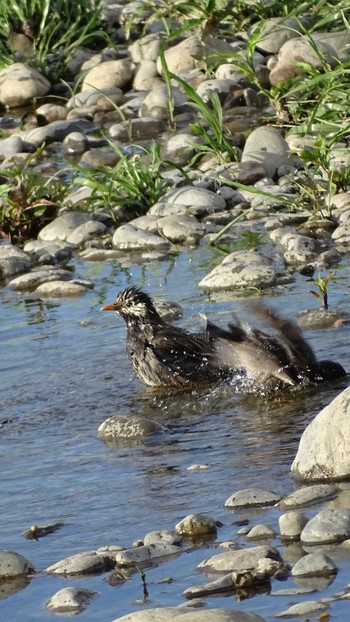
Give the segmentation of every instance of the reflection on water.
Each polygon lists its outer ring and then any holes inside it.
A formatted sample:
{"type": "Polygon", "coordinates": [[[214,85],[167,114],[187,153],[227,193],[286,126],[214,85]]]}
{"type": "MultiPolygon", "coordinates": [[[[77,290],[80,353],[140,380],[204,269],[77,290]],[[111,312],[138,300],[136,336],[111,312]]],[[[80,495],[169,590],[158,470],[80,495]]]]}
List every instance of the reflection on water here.
{"type": "MultiPolygon", "coordinates": [[[[188,513],[206,512],[224,523],[218,539],[232,538],[236,530],[233,526],[235,514],[224,509],[224,502],[235,490],[250,486],[263,486],[287,495],[297,486],[290,476],[290,468],[302,431],[315,414],[344,387],[346,383],[271,397],[242,394],[230,383],[186,392],[153,392],[142,386],[125,361],[125,324],[117,316],[99,313],[100,306],[126,285],[138,284],[154,295],[177,301],[185,308],[181,324],[194,331],[199,327],[198,312],[204,312],[225,325],[232,308],[243,317],[250,317],[249,303],[241,298],[211,300],[197,289],[196,284],[209,268],[211,255],[209,251],[197,251],[163,263],[124,267],[114,263],[78,265],[80,276],[94,279],[97,288],[79,300],[41,301],[34,296],[22,296],[5,289],[0,291],[1,382],[0,403],[0,449],[2,482],[0,496],[0,548],[14,550],[26,556],[38,570],[76,552],[110,544],[129,544],[154,529],[171,528],[188,513]],[[132,443],[125,439],[115,447],[108,447],[97,437],[97,428],[104,419],[115,414],[137,414],[156,420],[170,431],[132,443]],[[62,529],[36,542],[26,540],[19,535],[33,524],[46,524],[59,521],[65,523],[62,529]],[[186,470],[192,464],[207,464],[207,470],[186,470]]],[[[198,581],[195,565],[211,552],[199,549],[149,572],[153,606],[180,604],[182,590],[198,581]],[[165,587],[156,583],[166,575],[175,577],[174,583],[165,587]]],[[[78,616],[82,622],[99,619],[111,620],[134,609],[135,592],[142,595],[137,572],[130,580],[113,587],[95,576],[84,579],[84,585],[99,592],[101,597],[78,616]]],[[[1,602],[3,611],[12,622],[51,620],[44,608],[45,601],[66,584],[61,578],[35,576],[24,591],[1,602]]],[[[320,357],[337,359],[350,370],[350,356],[343,329],[309,332],[308,337],[320,357]]],[[[304,283],[293,284],[266,300],[278,311],[293,315],[306,305],[304,283]]],[[[283,607],[262,594],[242,604],[243,609],[269,614],[283,607]]],[[[273,509],[243,513],[252,523],[267,521],[277,529],[278,511],[273,509]]],[[[344,484],[338,502],[348,503],[349,486],[344,484]]],[[[216,598],[215,606],[230,606],[226,599],[218,603],[216,598]]]]}

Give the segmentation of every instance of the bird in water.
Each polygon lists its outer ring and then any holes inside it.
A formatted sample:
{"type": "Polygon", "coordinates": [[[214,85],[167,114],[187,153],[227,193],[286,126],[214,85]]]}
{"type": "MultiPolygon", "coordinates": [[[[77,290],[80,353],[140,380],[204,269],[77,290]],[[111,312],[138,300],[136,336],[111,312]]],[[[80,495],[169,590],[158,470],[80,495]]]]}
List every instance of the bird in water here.
{"type": "Polygon", "coordinates": [[[253,386],[267,390],[273,390],[311,383],[313,384],[337,379],[346,376],[346,372],[340,364],[334,361],[324,360],[318,361],[311,347],[305,340],[299,327],[289,320],[282,319],[263,306],[257,306],[256,311],[274,328],[274,335],[269,334],[236,321],[223,330],[207,320],[204,332],[193,333],[165,322],[159,315],[150,296],[136,287],[129,287],[119,292],[115,301],[102,307],[103,311],[111,310],[119,313],[127,324],[127,353],[135,372],[146,385],[154,387],[168,387],[183,388],[195,386],[241,375],[247,378],[253,386]]]}

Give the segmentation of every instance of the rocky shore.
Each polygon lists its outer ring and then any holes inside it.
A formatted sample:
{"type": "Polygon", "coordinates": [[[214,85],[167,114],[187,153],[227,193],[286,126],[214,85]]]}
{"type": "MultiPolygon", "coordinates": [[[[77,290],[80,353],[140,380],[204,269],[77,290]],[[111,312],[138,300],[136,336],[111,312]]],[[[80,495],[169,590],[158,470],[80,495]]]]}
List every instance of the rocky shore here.
{"type": "MultiPolygon", "coordinates": [[[[194,248],[219,244],[225,251],[223,258],[197,284],[207,294],[231,291],[262,294],[280,285],[289,285],[299,275],[335,270],[340,263],[347,262],[350,243],[350,188],[334,186],[332,174],[348,170],[350,152],[345,140],[336,141],[328,152],[329,170],[303,163],[302,151],[316,149],[316,132],[299,135],[276,121],[276,113],[267,97],[261,94],[238,62],[229,58],[246,51],[252,32],[234,33],[221,37],[192,34],[167,42],[158,22],[128,40],[125,36],[125,21],[139,6],[139,2],[104,3],[105,20],[115,26],[118,44],[95,53],[85,48],[78,51],[66,69],[71,92],[63,91],[61,104],[54,103],[55,85],[29,63],[17,62],[0,71],[0,104],[7,110],[0,122],[7,135],[0,139],[1,169],[23,168],[31,157],[29,170],[67,184],[67,192],[51,220],[41,228],[36,239],[24,239],[17,245],[3,230],[0,242],[0,280],[3,287],[47,300],[82,296],[94,288],[94,283],[79,276],[79,258],[87,262],[118,261],[121,265],[161,261],[194,248]],[[100,176],[101,166],[113,168],[131,144],[148,149],[155,140],[160,146],[164,191],[161,197],[141,213],[112,204],[94,209],[94,184],[77,184],[75,164],[100,176]],[[199,140],[190,127],[196,122],[196,113],[180,83],[173,79],[171,87],[175,129],[169,126],[169,94],[161,55],[163,48],[167,70],[192,86],[205,103],[210,102],[210,93],[217,93],[222,106],[224,125],[237,154],[236,161],[226,161],[223,153],[207,153],[191,164],[199,140]],[[19,109],[37,101],[33,117],[22,126],[19,109]],[[209,72],[212,55],[223,59],[209,72]]],[[[340,492],[337,483],[350,478],[348,404],[350,389],[343,390],[306,428],[290,471],[299,488],[283,497],[272,491],[254,488],[222,492],[222,500],[228,514],[243,510],[248,523],[238,528],[232,540],[220,541],[220,524],[214,515],[190,514],[171,530],[154,531],[123,547],[105,543],[100,549],[75,554],[44,569],[38,568],[17,552],[0,550],[0,579],[3,598],[19,590],[38,573],[61,575],[67,580],[109,572],[109,580],[123,582],[132,573],[194,550],[210,539],[214,554],[198,563],[198,583],[183,591],[184,603],[177,607],[152,607],[116,618],[115,622],[170,622],[176,618],[185,622],[265,622],[270,619],[256,611],[252,599],[249,613],[236,607],[216,608],[210,597],[229,592],[243,599],[262,591],[273,596],[290,595],[291,607],[279,611],[278,618],[301,618],[331,615],[334,602],[350,598],[349,578],[344,575],[342,590],[324,598],[323,593],[338,572],[338,560],[349,556],[350,508],[337,503],[340,492]],[[253,509],[260,508],[259,520],[268,508],[275,508],[273,524],[256,521],[253,509]],[[281,582],[291,576],[297,587],[284,589],[281,582]],[[308,601],[299,596],[311,593],[308,601]]],[[[253,56],[254,69],[269,86],[277,86],[302,71],[296,62],[318,69],[321,62],[300,20],[269,18],[264,23],[253,56]]],[[[149,418],[113,416],[102,423],[97,433],[103,442],[168,434],[170,430],[149,418]]],[[[59,615],[73,615],[86,609],[97,593],[81,586],[71,585],[52,595],[45,608],[59,615]]],[[[346,57],[350,36],[346,29],[337,32],[314,32],[314,39],[329,65],[346,57]]],[[[340,327],[348,318],[342,314],[324,309],[300,317],[300,325],[340,327]]],[[[133,155],[142,159],[142,150],[133,155]]]]}

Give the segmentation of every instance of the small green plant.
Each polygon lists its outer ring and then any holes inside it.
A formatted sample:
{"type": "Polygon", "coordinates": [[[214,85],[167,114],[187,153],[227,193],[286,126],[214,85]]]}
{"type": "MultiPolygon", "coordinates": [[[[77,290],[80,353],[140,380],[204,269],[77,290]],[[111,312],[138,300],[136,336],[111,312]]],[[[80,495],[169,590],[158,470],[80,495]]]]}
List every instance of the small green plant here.
{"type": "Polygon", "coordinates": [[[236,147],[230,141],[224,126],[223,121],[222,106],[218,94],[214,91],[209,92],[209,103],[207,104],[188,83],[178,76],[171,73],[171,77],[178,82],[189,99],[188,104],[197,111],[195,123],[189,123],[189,127],[194,134],[200,138],[200,142],[194,142],[193,147],[197,152],[190,164],[192,164],[205,154],[210,154],[215,156],[219,163],[223,163],[237,160],[238,156],[236,147]]]}
{"type": "Polygon", "coordinates": [[[1,0],[0,5],[0,41],[1,65],[4,66],[13,60],[12,51],[16,52],[14,45],[15,36],[20,35],[27,38],[27,45],[32,47],[32,52],[28,60],[50,76],[60,75],[75,51],[83,45],[91,47],[105,45],[110,41],[109,36],[102,30],[100,0],[80,0],[76,3],[69,0],[12,0],[8,2],[1,0]]]}
{"type": "Polygon", "coordinates": [[[35,238],[41,229],[55,217],[62,200],[69,190],[65,185],[52,178],[44,178],[41,172],[32,170],[31,166],[33,159],[39,156],[45,147],[43,146],[30,156],[22,169],[16,164],[11,168],[0,168],[0,175],[4,180],[0,187],[0,237],[9,238],[14,244],[21,244],[30,239],[35,238]]]}
{"type": "Polygon", "coordinates": [[[318,291],[308,290],[308,294],[309,293],[318,300],[320,301],[324,308],[324,309],[328,310],[329,306],[328,305],[328,287],[329,283],[335,275],[335,272],[331,272],[326,277],[322,277],[320,274],[313,280],[316,286],[318,291]]]}
{"type": "Polygon", "coordinates": [[[133,218],[146,213],[151,206],[159,200],[168,187],[172,185],[172,181],[163,177],[162,172],[165,168],[165,164],[160,155],[160,147],[155,141],[149,148],[133,145],[128,146],[128,153],[124,152],[115,145],[112,146],[121,157],[114,167],[102,166],[98,169],[85,168],[77,166],[78,174],[73,182],[78,185],[86,186],[92,189],[92,193],[87,204],[93,208],[108,209],[114,221],[119,219],[115,207],[123,207],[133,218]]]}

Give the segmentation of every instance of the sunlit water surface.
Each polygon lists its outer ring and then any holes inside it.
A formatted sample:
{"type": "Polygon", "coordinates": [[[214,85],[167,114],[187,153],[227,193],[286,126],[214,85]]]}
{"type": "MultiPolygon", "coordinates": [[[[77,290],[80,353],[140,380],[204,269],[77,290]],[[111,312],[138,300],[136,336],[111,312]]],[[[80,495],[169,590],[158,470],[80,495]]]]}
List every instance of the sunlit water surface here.
{"type": "MultiPolygon", "coordinates": [[[[215,541],[145,571],[150,598],[144,602],[140,575],[136,572],[121,586],[108,585],[108,574],[67,579],[45,575],[41,572],[49,565],[72,554],[110,544],[129,545],[153,529],[172,529],[187,513],[204,512],[223,523],[216,542],[234,537],[244,546],[244,540],[236,537],[235,519],[244,517],[254,524],[264,522],[278,529],[278,509],[233,514],[224,508],[226,498],[243,487],[260,486],[287,495],[297,486],[290,476],[290,465],[295,455],[301,433],[311,418],[347,384],[328,386],[274,399],[241,394],[231,386],[213,387],[195,392],[155,394],[143,387],[125,360],[125,326],[120,316],[98,313],[102,303],[113,300],[118,290],[133,283],[143,287],[154,296],[180,302],[185,312],[178,324],[195,331],[200,325],[198,315],[201,311],[217,322],[229,322],[231,309],[254,322],[248,299],[228,294],[215,300],[200,292],[196,284],[209,270],[213,252],[196,250],[166,262],[120,268],[119,263],[75,263],[77,275],[93,280],[96,288],[83,298],[46,302],[29,295],[19,295],[7,289],[0,290],[1,374],[0,413],[1,506],[0,548],[16,551],[29,558],[39,573],[19,591],[0,601],[0,621],[27,622],[53,620],[44,603],[60,588],[79,585],[95,590],[98,595],[79,616],[80,622],[109,621],[139,608],[174,605],[184,602],[181,592],[187,587],[209,580],[195,569],[198,562],[216,552],[215,541]],[[98,425],[110,415],[138,413],[164,424],[171,432],[135,441],[123,441],[116,447],[107,447],[97,436],[98,425]],[[40,525],[63,521],[62,529],[36,542],[24,539],[20,532],[35,524],[40,525]],[[208,465],[210,469],[190,471],[186,467],[197,463],[208,465]],[[160,582],[170,576],[172,583],[160,582]]],[[[302,309],[315,307],[315,301],[306,293],[310,285],[303,279],[264,295],[264,300],[280,313],[292,317],[302,309]]],[[[308,332],[307,337],[320,357],[337,359],[349,370],[348,326],[335,329],[308,332]]],[[[297,599],[260,594],[238,603],[232,595],[206,599],[206,606],[238,607],[270,618],[297,599]]],[[[332,286],[331,302],[338,310],[349,310],[348,269],[343,267],[332,286]]],[[[350,578],[350,558],[337,561],[347,572],[347,581],[342,572],[321,595],[329,595],[344,587],[350,578]]],[[[346,604],[339,602],[332,605],[332,619],[343,619],[346,604]]],[[[346,483],[342,497],[336,503],[350,507],[346,483]]],[[[290,578],[285,583],[273,582],[273,590],[295,585],[290,578]]],[[[300,553],[290,550],[291,563],[300,553]]],[[[310,508],[309,517],[317,510],[310,508]]]]}

